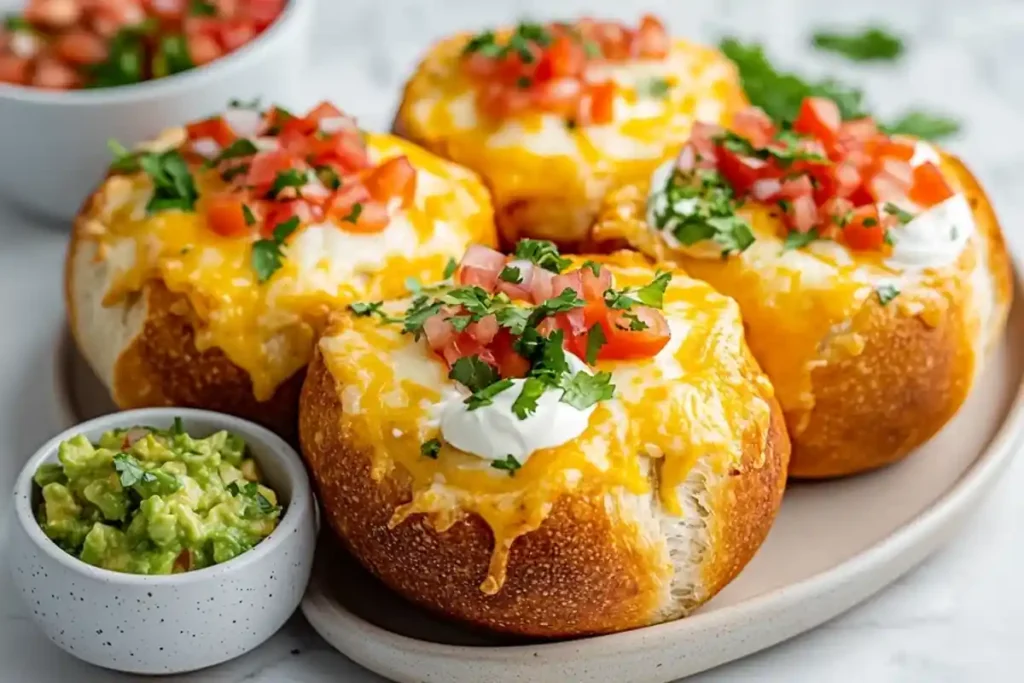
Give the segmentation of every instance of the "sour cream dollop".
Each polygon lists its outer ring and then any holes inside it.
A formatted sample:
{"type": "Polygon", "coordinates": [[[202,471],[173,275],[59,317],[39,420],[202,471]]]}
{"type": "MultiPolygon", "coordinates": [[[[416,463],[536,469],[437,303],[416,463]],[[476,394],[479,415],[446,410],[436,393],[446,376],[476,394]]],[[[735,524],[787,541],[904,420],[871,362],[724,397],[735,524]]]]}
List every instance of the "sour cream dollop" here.
{"type": "Polygon", "coordinates": [[[963,194],[957,194],[918,215],[906,224],[895,226],[889,230],[894,244],[891,257],[887,259],[886,264],[895,269],[936,268],[950,265],[957,260],[975,231],[975,224],[970,205],[963,194]]]}
{"type": "MultiPolygon", "coordinates": [[[[509,454],[523,465],[536,450],[559,446],[580,436],[586,429],[596,405],[581,410],[560,401],[562,390],[553,388],[547,390],[538,398],[536,411],[521,421],[512,410],[512,406],[522,390],[525,380],[515,379],[511,387],[494,396],[492,403],[472,410],[463,402],[467,395],[465,391],[453,392],[443,403],[440,414],[440,430],[445,441],[458,449],[490,461],[504,460],[509,454]]],[[[588,366],[575,355],[566,353],[566,360],[572,372],[590,372],[588,366]]]]}

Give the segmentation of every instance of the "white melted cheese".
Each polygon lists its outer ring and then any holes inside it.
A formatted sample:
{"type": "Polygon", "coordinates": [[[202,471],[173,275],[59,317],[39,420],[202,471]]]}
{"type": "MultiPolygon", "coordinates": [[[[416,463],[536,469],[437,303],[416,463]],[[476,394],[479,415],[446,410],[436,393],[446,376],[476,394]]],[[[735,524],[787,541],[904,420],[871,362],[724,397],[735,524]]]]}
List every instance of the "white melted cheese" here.
{"type": "MultiPolygon", "coordinates": [[[[510,455],[523,465],[536,450],[559,446],[579,437],[586,430],[595,405],[581,410],[561,401],[562,390],[548,389],[538,398],[536,411],[524,419],[518,419],[511,406],[519,396],[525,383],[525,379],[514,379],[511,387],[496,395],[491,404],[471,409],[464,402],[468,392],[464,390],[451,390],[440,405],[440,426],[442,435],[446,442],[459,449],[490,461],[504,460],[510,455]]],[[[566,359],[572,372],[591,372],[583,361],[571,354],[566,354],[566,359]]]]}

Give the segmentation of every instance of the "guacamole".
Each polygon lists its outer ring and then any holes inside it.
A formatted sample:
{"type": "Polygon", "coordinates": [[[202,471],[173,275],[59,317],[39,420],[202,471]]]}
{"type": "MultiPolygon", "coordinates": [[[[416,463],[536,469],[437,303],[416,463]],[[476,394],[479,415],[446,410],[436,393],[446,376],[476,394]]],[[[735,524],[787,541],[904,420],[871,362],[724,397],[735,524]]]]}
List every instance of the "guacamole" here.
{"type": "Polygon", "coordinates": [[[282,513],[275,492],[263,484],[255,461],[246,455],[246,444],[239,436],[223,431],[199,439],[189,436],[178,419],[170,430],[139,427],[106,432],[96,445],[80,434],[59,445],[59,464],[43,464],[33,478],[40,488],[42,501],[36,514],[42,530],[63,550],[90,564],[110,570],[138,574],[168,574],[199,569],[230,560],[254,547],[274,530],[282,513]]]}

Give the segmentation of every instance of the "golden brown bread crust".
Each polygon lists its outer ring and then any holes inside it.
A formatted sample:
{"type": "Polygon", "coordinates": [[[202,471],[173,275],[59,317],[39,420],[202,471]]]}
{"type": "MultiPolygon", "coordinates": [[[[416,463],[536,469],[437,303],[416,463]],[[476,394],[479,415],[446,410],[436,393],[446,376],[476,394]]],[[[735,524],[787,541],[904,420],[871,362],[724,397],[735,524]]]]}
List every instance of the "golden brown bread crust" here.
{"type": "MultiPolygon", "coordinates": [[[[653,623],[663,594],[650,551],[641,547],[621,524],[612,524],[603,499],[562,496],[539,528],[518,538],[512,546],[505,583],[495,595],[486,595],[479,587],[488,573],[493,541],[489,526],[476,516],[467,516],[442,533],[416,515],[392,529],[387,527],[395,508],[411,499],[408,476],[397,468],[378,482],[371,478],[369,453],[361,450],[341,427],[341,405],[336,384],[317,348],[300,399],[299,429],[301,446],[329,523],[351,553],[381,580],[407,598],[435,612],[490,629],[537,637],[561,637],[617,631],[653,623]]],[[[706,564],[701,602],[715,594],[747,563],[766,536],[782,496],[789,445],[779,407],[773,401],[773,418],[761,466],[760,444],[753,444],[744,455],[744,472],[735,474],[713,502],[714,514],[722,521],[716,530],[712,558],[706,564]]]]}
{"type": "MultiPolygon", "coordinates": [[[[786,413],[794,448],[788,475],[799,478],[827,478],[863,472],[898,461],[935,434],[953,416],[967,396],[985,352],[1003,328],[1013,288],[1010,261],[995,214],[982,188],[959,159],[945,154],[946,166],[952,169],[973,210],[977,228],[987,247],[987,270],[993,284],[993,314],[977,331],[969,321],[977,314],[968,296],[969,290],[950,277],[943,285],[943,295],[949,305],[938,319],[925,321],[920,315],[907,314],[900,305],[884,305],[871,296],[848,322],[848,331],[863,340],[863,348],[857,354],[845,353],[834,343],[825,343],[820,351],[831,360],[811,372],[814,406],[809,415],[786,413]]],[[[648,233],[644,218],[647,184],[625,185],[610,193],[595,228],[595,240],[601,241],[648,233]]],[[[691,262],[691,276],[700,277],[704,266],[681,254],[672,253],[658,240],[638,240],[638,246],[656,260],[670,260],[683,269],[691,262]]],[[[717,282],[713,275],[704,279],[728,295],[730,286],[744,286],[731,280],[717,282]]],[[[764,339],[751,340],[755,351],[764,339]]]]}

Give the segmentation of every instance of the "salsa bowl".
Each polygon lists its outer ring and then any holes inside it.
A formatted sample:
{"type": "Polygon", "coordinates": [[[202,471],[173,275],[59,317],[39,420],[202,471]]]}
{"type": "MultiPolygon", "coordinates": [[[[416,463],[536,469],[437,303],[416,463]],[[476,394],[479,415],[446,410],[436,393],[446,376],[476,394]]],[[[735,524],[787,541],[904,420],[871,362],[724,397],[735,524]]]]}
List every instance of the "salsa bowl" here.
{"type": "Polygon", "coordinates": [[[315,511],[308,479],[298,455],[287,443],[269,431],[245,420],[207,411],[176,408],[156,408],[109,414],[72,427],[44,444],[28,461],[16,481],[10,527],[10,558],[12,578],[34,621],[55,644],[74,656],[97,666],[133,673],[164,674],[195,670],[230,660],[260,645],[281,627],[298,606],[310,576],[316,533],[315,511]],[[87,564],[59,547],[45,535],[33,512],[38,496],[33,477],[41,464],[55,462],[60,442],[80,434],[94,442],[106,431],[143,425],[169,430],[179,417],[190,435],[202,437],[224,429],[242,437],[285,509],[275,530],[255,547],[223,563],[188,572],[166,575],[143,575],[115,572],[87,564]]]}
{"type": "MultiPolygon", "coordinates": [[[[289,106],[302,97],[300,76],[306,69],[309,47],[308,37],[315,0],[289,0],[279,17],[260,35],[235,51],[198,68],[154,80],[115,87],[79,90],[55,91],[0,83],[0,119],[9,133],[0,136],[0,198],[28,212],[57,222],[69,222],[113,159],[106,143],[113,138],[130,147],[168,128],[220,112],[230,100],[249,101],[259,98],[289,106]]],[[[0,0],[0,12],[17,8],[11,0],[0,0]]]]}

